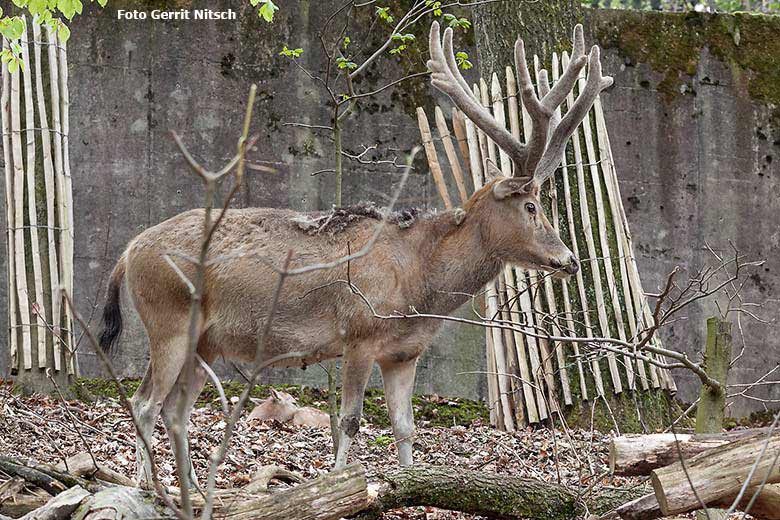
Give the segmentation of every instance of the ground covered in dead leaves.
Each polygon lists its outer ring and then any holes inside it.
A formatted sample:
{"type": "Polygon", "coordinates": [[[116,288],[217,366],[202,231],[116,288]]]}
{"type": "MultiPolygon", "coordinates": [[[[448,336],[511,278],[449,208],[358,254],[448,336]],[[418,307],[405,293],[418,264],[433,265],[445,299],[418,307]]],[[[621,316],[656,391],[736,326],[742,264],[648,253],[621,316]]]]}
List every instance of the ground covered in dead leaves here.
{"type": "MultiPolygon", "coordinates": [[[[419,421],[415,445],[416,461],[541,479],[597,493],[600,488],[642,485],[641,481],[607,476],[607,435],[596,432],[577,430],[564,432],[541,429],[504,434],[476,420],[470,426],[434,427],[419,421]]],[[[103,397],[94,402],[64,401],[47,397],[18,397],[3,385],[0,389],[0,453],[31,458],[54,465],[74,454],[88,450],[109,467],[130,477],[134,476],[134,430],[128,415],[115,398],[103,397]]],[[[220,469],[217,484],[219,488],[242,487],[260,466],[275,464],[310,478],[327,471],[334,465],[329,431],[274,423],[262,423],[246,420],[247,412],[238,425],[227,459],[220,469]]],[[[219,443],[225,428],[225,418],[218,406],[208,405],[193,410],[190,434],[194,464],[201,481],[205,481],[208,455],[219,443]]],[[[351,460],[362,462],[370,477],[381,470],[396,467],[396,455],[391,431],[387,427],[364,424],[351,452],[351,460]]],[[[173,459],[162,424],[159,420],[155,433],[157,459],[163,484],[175,485],[173,459]]],[[[465,515],[422,508],[414,508],[386,514],[386,518],[474,518],[465,515]]]]}

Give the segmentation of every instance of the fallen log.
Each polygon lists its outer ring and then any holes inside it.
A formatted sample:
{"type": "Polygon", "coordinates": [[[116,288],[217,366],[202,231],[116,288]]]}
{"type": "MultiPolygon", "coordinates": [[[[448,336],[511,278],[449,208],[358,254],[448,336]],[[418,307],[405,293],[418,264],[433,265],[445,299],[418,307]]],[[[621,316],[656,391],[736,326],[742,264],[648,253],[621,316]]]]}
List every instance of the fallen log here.
{"type": "Polygon", "coordinates": [[[21,520],[65,520],[75,511],[84,500],[91,496],[90,493],[79,486],[74,486],[54,497],[41,507],[28,513],[21,520]]]}
{"type": "Polygon", "coordinates": [[[678,461],[681,453],[685,460],[705,451],[744,439],[768,434],[768,427],[759,429],[747,429],[715,434],[676,434],[669,433],[645,435],[628,435],[613,438],[610,444],[610,469],[614,474],[624,476],[633,476],[648,475],[652,470],[672,464],[678,461]]]}
{"type": "Polygon", "coordinates": [[[306,483],[268,495],[217,509],[217,516],[226,520],[331,520],[353,515],[365,508],[368,501],[367,487],[364,468],[358,464],[354,464],[326,474],[306,483]]]}
{"type": "Polygon", "coordinates": [[[713,506],[730,497],[736,497],[757,459],[763,453],[749,482],[750,488],[758,485],[766,478],[766,482],[771,484],[780,482],[780,468],[775,459],[780,449],[780,434],[776,434],[769,438],[765,436],[743,439],[699,454],[685,462],[685,466],[680,462],[653,470],[651,474],[652,485],[661,510],[664,515],[678,514],[700,508],[701,503],[713,506]]]}
{"type": "Polygon", "coordinates": [[[115,486],[106,488],[84,501],[72,516],[72,520],[140,520],[164,517],[155,507],[155,499],[153,493],[141,489],[121,486],[115,486]]]}
{"type": "MultiPolygon", "coordinates": [[[[741,500],[736,509],[748,513],[755,518],[762,520],[780,520],[780,485],[772,484],[764,487],[752,506],[748,509],[749,504],[758,487],[752,488],[745,493],[745,497],[741,500]]],[[[655,494],[651,493],[618,507],[616,511],[618,516],[624,520],[654,520],[664,516],[655,494]]],[[[721,499],[714,503],[708,505],[712,507],[730,508],[736,496],[721,499]]],[[[700,509],[698,504],[689,511],[700,509]]]]}
{"type": "MultiPolygon", "coordinates": [[[[494,518],[535,518],[549,520],[568,520],[584,512],[576,491],[556,484],[530,479],[438,466],[418,466],[394,470],[379,475],[369,488],[363,466],[352,465],[291,488],[268,493],[267,482],[272,478],[294,481],[296,476],[280,468],[272,467],[262,468],[247,488],[220,490],[215,497],[215,515],[226,520],[329,520],[357,514],[362,518],[372,518],[387,510],[411,506],[430,506],[494,518]]],[[[73,520],[137,519],[160,515],[159,505],[154,494],[134,488],[122,486],[97,486],[95,494],[83,501],[73,516],[73,520]]],[[[617,491],[600,494],[592,499],[588,509],[596,513],[614,509],[618,505],[636,497],[636,491],[617,491]]],[[[192,495],[201,499],[193,502],[197,509],[204,507],[200,495],[192,495]]],[[[81,474],[82,465],[73,465],[81,474]]]]}
{"type": "MultiPolygon", "coordinates": [[[[429,506],[492,518],[521,518],[553,520],[572,519],[585,512],[576,490],[567,487],[532,479],[474,471],[442,466],[417,465],[412,467],[401,468],[378,475],[369,487],[370,502],[358,517],[364,519],[377,517],[381,512],[404,507],[429,506]]],[[[637,490],[616,490],[603,493],[591,500],[588,507],[591,512],[600,513],[612,510],[620,504],[637,497],[637,490]]]]}
{"type": "Polygon", "coordinates": [[[135,481],[99,463],[97,465],[90,454],[86,452],[82,452],[67,458],[64,462],[57,465],[54,469],[62,473],[66,472],[76,477],[95,478],[110,483],[131,487],[136,485],[135,481]]]}

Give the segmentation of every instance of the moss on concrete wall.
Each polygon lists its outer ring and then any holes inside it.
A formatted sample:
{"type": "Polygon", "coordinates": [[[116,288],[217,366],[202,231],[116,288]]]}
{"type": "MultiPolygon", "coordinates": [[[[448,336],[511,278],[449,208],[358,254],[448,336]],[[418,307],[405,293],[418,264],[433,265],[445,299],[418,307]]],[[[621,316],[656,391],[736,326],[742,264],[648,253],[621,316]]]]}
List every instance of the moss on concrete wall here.
{"type": "Polygon", "coordinates": [[[659,86],[668,99],[680,94],[683,88],[696,73],[703,49],[707,48],[716,57],[730,67],[735,85],[755,100],[776,104],[780,103],[780,16],[757,15],[744,13],[730,14],[641,12],[625,10],[587,10],[585,18],[590,34],[604,49],[618,49],[620,54],[633,63],[645,63],[664,76],[659,86]]]}

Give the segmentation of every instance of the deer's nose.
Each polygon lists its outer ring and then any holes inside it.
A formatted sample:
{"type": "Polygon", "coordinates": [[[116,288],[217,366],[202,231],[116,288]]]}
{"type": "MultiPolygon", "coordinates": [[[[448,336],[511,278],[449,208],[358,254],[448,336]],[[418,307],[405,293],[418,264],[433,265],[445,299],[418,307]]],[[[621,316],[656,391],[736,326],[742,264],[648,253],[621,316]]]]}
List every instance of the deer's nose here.
{"type": "Polygon", "coordinates": [[[576,274],[579,270],[579,263],[577,258],[573,256],[572,256],[569,263],[565,268],[566,272],[571,275],[572,275],[576,274]]]}

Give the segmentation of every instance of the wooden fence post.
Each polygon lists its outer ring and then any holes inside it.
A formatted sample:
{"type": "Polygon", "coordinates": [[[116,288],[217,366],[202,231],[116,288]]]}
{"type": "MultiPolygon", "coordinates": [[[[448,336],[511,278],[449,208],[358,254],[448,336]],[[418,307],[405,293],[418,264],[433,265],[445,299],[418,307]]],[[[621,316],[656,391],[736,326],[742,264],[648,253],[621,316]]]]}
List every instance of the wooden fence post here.
{"type": "MultiPolygon", "coordinates": [[[[732,323],[714,316],[707,319],[707,337],[704,358],[704,366],[708,376],[722,384],[717,390],[702,384],[697,412],[695,429],[696,433],[720,433],[723,427],[725,409],[727,377],[732,355],[732,323]]],[[[698,520],[718,520],[726,518],[725,511],[717,509],[708,509],[708,512],[698,511],[696,516],[698,520]]]]}

